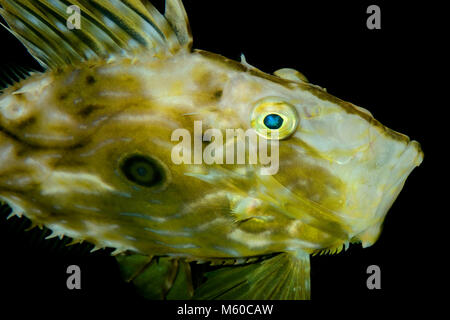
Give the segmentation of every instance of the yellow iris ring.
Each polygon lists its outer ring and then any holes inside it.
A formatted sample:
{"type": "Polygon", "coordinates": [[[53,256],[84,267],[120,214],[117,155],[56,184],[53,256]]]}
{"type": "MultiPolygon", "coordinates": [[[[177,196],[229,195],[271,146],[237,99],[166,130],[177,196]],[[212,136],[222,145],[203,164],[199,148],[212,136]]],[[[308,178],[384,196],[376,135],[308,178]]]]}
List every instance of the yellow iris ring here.
{"type": "Polygon", "coordinates": [[[294,133],[300,121],[296,108],[290,104],[277,98],[270,97],[259,101],[256,103],[251,116],[251,126],[257,133],[259,135],[267,139],[276,139],[281,140],[287,138],[294,133]],[[264,124],[264,120],[267,116],[274,114],[280,116],[283,120],[282,126],[277,129],[270,129],[264,124]]]}

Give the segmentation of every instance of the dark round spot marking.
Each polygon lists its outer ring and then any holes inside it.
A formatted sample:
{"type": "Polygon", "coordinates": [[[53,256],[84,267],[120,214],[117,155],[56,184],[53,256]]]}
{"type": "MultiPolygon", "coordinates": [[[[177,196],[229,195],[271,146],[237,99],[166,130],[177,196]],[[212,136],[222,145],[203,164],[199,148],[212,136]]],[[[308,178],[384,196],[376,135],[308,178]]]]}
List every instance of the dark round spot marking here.
{"type": "Polygon", "coordinates": [[[217,99],[220,99],[222,97],[223,93],[223,91],[221,90],[219,90],[214,93],[214,97],[217,99]]]}
{"type": "Polygon", "coordinates": [[[274,130],[281,128],[282,125],[284,121],[282,117],[280,115],[276,114],[268,114],[264,119],[264,123],[267,128],[274,130]]]}
{"type": "Polygon", "coordinates": [[[97,81],[96,80],[93,76],[89,75],[88,77],[87,75],[86,82],[89,84],[93,84],[97,81]]]}
{"type": "Polygon", "coordinates": [[[96,108],[96,107],[92,105],[89,105],[85,107],[79,111],[79,115],[83,117],[88,117],[96,108]]]}
{"type": "Polygon", "coordinates": [[[141,155],[132,155],[124,160],[121,166],[121,170],[127,179],[139,185],[146,187],[152,187],[160,184],[165,181],[165,176],[163,168],[159,164],[158,162],[151,158],[141,155]]]}

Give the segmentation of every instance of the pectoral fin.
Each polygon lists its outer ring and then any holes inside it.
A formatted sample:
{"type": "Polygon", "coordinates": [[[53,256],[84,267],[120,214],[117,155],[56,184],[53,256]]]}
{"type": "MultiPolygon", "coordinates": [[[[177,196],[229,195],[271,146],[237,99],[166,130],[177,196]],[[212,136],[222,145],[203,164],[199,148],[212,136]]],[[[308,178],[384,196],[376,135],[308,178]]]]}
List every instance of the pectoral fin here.
{"type": "Polygon", "coordinates": [[[255,263],[240,266],[226,267],[210,272],[206,274],[207,281],[196,290],[193,299],[209,300],[210,299],[234,299],[289,300],[306,300],[310,299],[310,266],[309,255],[305,253],[281,253],[271,258],[255,263]]]}

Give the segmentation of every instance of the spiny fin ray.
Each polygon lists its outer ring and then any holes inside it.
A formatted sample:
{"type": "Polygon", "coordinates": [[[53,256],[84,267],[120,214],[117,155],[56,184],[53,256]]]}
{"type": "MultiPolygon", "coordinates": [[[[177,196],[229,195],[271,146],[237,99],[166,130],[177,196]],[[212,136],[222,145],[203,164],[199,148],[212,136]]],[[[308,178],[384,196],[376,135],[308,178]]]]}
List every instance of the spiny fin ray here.
{"type": "Polygon", "coordinates": [[[185,9],[181,0],[166,0],[166,6],[165,15],[177,36],[179,41],[181,45],[186,47],[189,51],[191,48],[193,43],[193,39],[187,15],[185,9]]]}
{"type": "Polygon", "coordinates": [[[33,70],[29,70],[20,66],[17,66],[13,65],[11,66],[2,66],[2,72],[0,72],[0,92],[1,94],[2,90],[22,80],[27,78],[30,74],[34,72],[33,70]]]}

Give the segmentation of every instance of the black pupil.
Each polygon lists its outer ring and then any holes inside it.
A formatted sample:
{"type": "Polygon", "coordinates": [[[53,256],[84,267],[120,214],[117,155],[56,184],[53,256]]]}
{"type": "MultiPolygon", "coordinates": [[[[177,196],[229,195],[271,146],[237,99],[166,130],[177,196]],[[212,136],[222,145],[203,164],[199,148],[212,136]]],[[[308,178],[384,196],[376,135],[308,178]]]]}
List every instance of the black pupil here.
{"type": "Polygon", "coordinates": [[[141,176],[145,176],[147,173],[147,168],[144,166],[140,167],[137,168],[137,173],[141,176]]]}
{"type": "Polygon", "coordinates": [[[139,185],[149,187],[154,186],[162,182],[164,178],[163,170],[154,159],[139,155],[135,155],[126,159],[123,163],[121,167],[122,171],[129,180],[139,185]]]}
{"type": "Polygon", "coordinates": [[[268,114],[264,119],[264,124],[265,124],[267,128],[274,130],[281,128],[284,120],[283,119],[280,115],[274,114],[268,114]]]}

